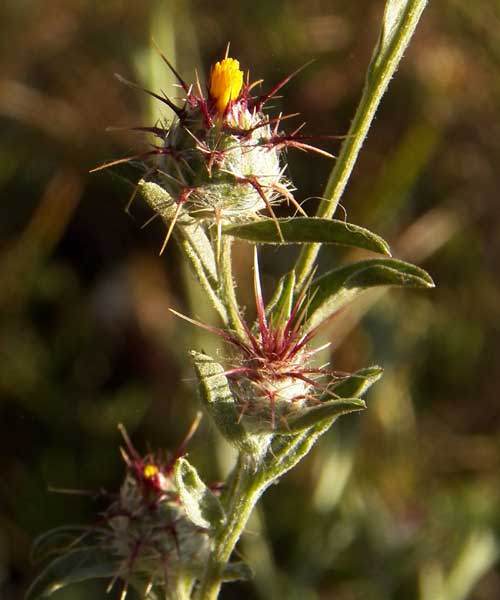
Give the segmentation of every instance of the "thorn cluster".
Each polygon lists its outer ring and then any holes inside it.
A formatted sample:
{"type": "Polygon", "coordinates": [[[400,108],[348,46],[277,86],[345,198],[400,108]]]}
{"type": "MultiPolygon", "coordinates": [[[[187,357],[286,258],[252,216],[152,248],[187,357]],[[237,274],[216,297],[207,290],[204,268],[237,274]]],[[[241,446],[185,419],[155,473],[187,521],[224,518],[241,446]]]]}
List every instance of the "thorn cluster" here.
{"type": "Polygon", "coordinates": [[[230,359],[231,366],[224,373],[233,386],[234,395],[240,407],[240,420],[256,422],[259,428],[275,430],[278,424],[286,429],[287,417],[297,415],[300,411],[319,404],[323,400],[337,397],[330,386],[348,375],[330,370],[326,365],[314,367],[311,363],[315,355],[328,347],[329,343],[310,349],[310,343],[318,331],[319,326],[306,331],[305,325],[312,296],[310,292],[310,279],[293,302],[291,292],[288,298],[283,298],[274,306],[266,309],[262,294],[257,256],[255,252],[254,277],[254,288],[257,318],[254,326],[250,327],[240,313],[239,318],[244,335],[229,330],[221,329],[196,321],[171,309],[174,314],[217,335],[230,345],[234,351],[230,359]]]}
{"type": "MultiPolygon", "coordinates": [[[[179,497],[173,473],[176,460],[184,454],[185,448],[199,421],[198,417],[174,456],[167,460],[151,453],[142,458],[132,445],[124,428],[120,427],[127,448],[121,451],[127,467],[126,476],[119,493],[102,516],[102,546],[119,560],[119,566],[108,590],[120,579],[124,582],[121,599],[125,598],[129,584],[138,578],[146,582],[146,590],[155,583],[163,582],[164,587],[168,587],[168,582],[179,568],[193,568],[204,563],[209,547],[208,535],[205,530],[193,524],[187,517],[179,497]]],[[[145,591],[144,597],[148,596],[149,591],[145,591]]]]}

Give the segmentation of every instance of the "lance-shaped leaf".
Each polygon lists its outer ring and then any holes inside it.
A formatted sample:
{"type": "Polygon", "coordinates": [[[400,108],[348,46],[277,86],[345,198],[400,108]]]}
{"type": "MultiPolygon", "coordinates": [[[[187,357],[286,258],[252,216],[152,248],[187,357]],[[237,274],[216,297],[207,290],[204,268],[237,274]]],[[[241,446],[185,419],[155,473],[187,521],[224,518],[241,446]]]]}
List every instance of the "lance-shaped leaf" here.
{"type": "Polygon", "coordinates": [[[296,465],[310,450],[321,436],[328,430],[335,420],[335,417],[325,418],[325,419],[306,429],[288,436],[282,435],[275,436],[272,447],[270,447],[263,461],[264,469],[261,477],[270,481],[281,476],[296,465]]]}
{"type": "Polygon", "coordinates": [[[279,322],[283,323],[287,321],[289,318],[293,309],[294,291],[296,278],[295,277],[295,272],[292,271],[281,278],[276,291],[273,297],[266,307],[266,316],[271,318],[273,325],[277,326],[279,322]]]}
{"type": "Polygon", "coordinates": [[[201,398],[217,426],[226,439],[237,446],[252,453],[257,448],[253,448],[252,437],[248,435],[244,427],[240,422],[240,414],[236,405],[223,367],[212,358],[204,354],[192,351],[191,355],[194,362],[195,371],[199,381],[201,398]]]}
{"type": "Polygon", "coordinates": [[[223,231],[229,235],[255,243],[268,244],[298,244],[313,243],[334,244],[365,249],[390,256],[391,254],[388,244],[379,236],[362,227],[341,220],[301,217],[295,217],[290,219],[264,220],[247,224],[226,226],[223,231]]]}
{"type": "Polygon", "coordinates": [[[201,397],[207,409],[215,421],[226,437],[237,440],[244,436],[245,432],[243,427],[237,423],[239,415],[234,400],[227,378],[224,373],[223,367],[212,358],[196,351],[190,352],[194,362],[195,371],[199,381],[201,397]]]}
{"type": "Polygon", "coordinates": [[[265,432],[261,435],[252,429],[251,424],[252,419],[243,416],[236,404],[229,383],[222,366],[209,356],[192,351],[195,369],[200,385],[200,394],[207,409],[219,430],[226,439],[245,453],[256,458],[266,449],[269,441],[269,435],[265,432]],[[250,431],[246,428],[250,425],[250,431]]]}
{"type": "Polygon", "coordinates": [[[373,259],[355,263],[333,270],[319,278],[312,284],[315,289],[315,293],[310,303],[308,319],[305,328],[309,330],[317,326],[366,290],[373,287],[388,286],[416,288],[428,288],[435,287],[432,279],[424,270],[409,263],[394,259],[373,259]]]}
{"type": "Polygon", "coordinates": [[[323,402],[316,406],[302,410],[295,415],[287,418],[287,422],[275,429],[277,433],[288,434],[301,432],[315,425],[319,425],[322,423],[333,422],[332,419],[347,414],[363,410],[367,407],[365,403],[361,398],[343,398],[323,402]]]}
{"type": "Polygon", "coordinates": [[[334,394],[342,398],[357,397],[361,396],[375,383],[383,376],[383,368],[376,365],[359,370],[338,382],[331,385],[330,388],[334,394]]]}
{"type": "Polygon", "coordinates": [[[282,296],[284,289],[289,286],[290,277],[293,277],[295,281],[295,274],[293,270],[291,273],[287,273],[280,278],[273,294],[273,295],[266,305],[265,310],[266,317],[269,317],[275,309],[282,296]]]}
{"type": "Polygon", "coordinates": [[[58,590],[71,584],[97,578],[111,578],[120,573],[124,563],[99,547],[87,547],[89,548],[75,550],[64,554],[51,562],[35,580],[27,592],[25,600],[36,600],[49,597],[58,590]]]}
{"type": "Polygon", "coordinates": [[[184,458],[179,458],[176,462],[174,469],[176,483],[180,497],[182,503],[190,520],[196,525],[206,529],[210,529],[218,527],[225,519],[223,510],[219,500],[209,488],[204,483],[199,476],[195,468],[184,458]]]}

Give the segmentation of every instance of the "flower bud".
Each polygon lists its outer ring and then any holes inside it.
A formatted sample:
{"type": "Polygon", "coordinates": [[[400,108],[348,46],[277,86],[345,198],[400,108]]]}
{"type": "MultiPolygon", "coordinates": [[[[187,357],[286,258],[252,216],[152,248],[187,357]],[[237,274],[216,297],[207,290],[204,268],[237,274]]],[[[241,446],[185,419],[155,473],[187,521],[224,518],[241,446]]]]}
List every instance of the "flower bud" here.
{"type": "Polygon", "coordinates": [[[270,143],[273,135],[269,121],[263,113],[250,105],[249,86],[243,83],[243,74],[237,60],[226,58],[213,67],[210,79],[208,99],[191,91],[188,95],[183,110],[164,134],[163,145],[158,154],[158,169],[154,178],[171,196],[182,209],[198,220],[220,223],[243,222],[260,218],[257,214],[265,208],[274,217],[273,206],[283,197],[291,196],[290,185],[283,174],[279,150],[270,143]]]}
{"type": "Polygon", "coordinates": [[[154,581],[156,586],[169,587],[169,579],[175,580],[177,573],[190,573],[195,576],[200,574],[209,552],[210,545],[208,530],[190,520],[181,500],[175,477],[175,464],[182,458],[175,458],[166,462],[156,455],[151,454],[142,459],[137,453],[123,429],[128,452],[122,451],[127,467],[126,475],[118,496],[104,512],[103,517],[107,532],[103,535],[102,544],[112,556],[121,560],[126,569],[118,574],[126,583],[137,578],[154,581]]]}
{"type": "Polygon", "coordinates": [[[134,128],[155,135],[160,141],[149,151],[141,155],[113,161],[94,170],[108,167],[137,158],[149,158],[154,163],[148,166],[144,180],[160,185],[169,195],[177,210],[169,217],[150,201],[151,207],[169,223],[163,250],[179,217],[189,216],[200,222],[221,226],[227,223],[243,223],[263,219],[265,214],[273,219],[280,236],[281,232],[273,207],[284,200],[299,212],[306,215],[292,194],[293,187],[284,174],[286,167],[281,151],[291,146],[306,151],[315,151],[328,156],[333,156],[305,142],[308,138],[299,134],[302,125],[289,134],[279,132],[282,116],[270,117],[264,113],[264,106],[290,79],[292,75],[285,78],[266,94],[253,96],[252,91],[259,82],[251,84],[240,69],[239,61],[227,56],[213,66],[209,77],[208,92],[204,94],[198,81],[193,85],[188,85],[166,59],[162,56],[177,78],[185,94],[182,106],[178,106],[167,97],[150,91],[145,91],[168,106],[176,114],[172,122],[150,127],[134,128]]]}
{"type": "Polygon", "coordinates": [[[261,290],[256,253],[255,256],[254,278],[257,319],[253,327],[247,324],[240,314],[242,334],[201,324],[187,317],[182,317],[218,335],[231,346],[231,353],[223,367],[207,356],[193,352],[196,372],[201,384],[202,397],[209,411],[224,435],[236,445],[250,453],[259,453],[266,447],[272,433],[285,434],[312,426],[317,421],[361,409],[364,405],[360,399],[340,399],[333,389],[344,377],[323,366],[317,368],[313,363],[314,356],[326,346],[312,349],[310,343],[317,329],[308,330],[304,327],[308,307],[309,281],[301,293],[294,299],[293,294],[295,279],[293,271],[285,277],[281,290],[281,296],[272,307],[265,308],[261,290]]]}

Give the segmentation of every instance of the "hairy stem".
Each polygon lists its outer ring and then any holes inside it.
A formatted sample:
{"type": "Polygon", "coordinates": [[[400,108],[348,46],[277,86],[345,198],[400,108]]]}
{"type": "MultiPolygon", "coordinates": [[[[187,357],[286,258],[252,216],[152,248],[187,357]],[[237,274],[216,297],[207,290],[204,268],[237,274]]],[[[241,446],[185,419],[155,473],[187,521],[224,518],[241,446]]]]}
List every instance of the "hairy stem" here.
{"type": "Polygon", "coordinates": [[[215,600],[218,596],[223,579],[224,570],[237,543],[245,528],[254,506],[270,482],[262,479],[259,475],[259,467],[248,455],[241,453],[233,475],[232,493],[226,497],[226,509],[227,519],[218,532],[214,540],[214,547],[207,565],[204,577],[199,589],[197,600],[215,600]]]}
{"type": "Polygon", "coordinates": [[[228,323],[228,316],[226,307],[215,290],[213,284],[204,271],[202,262],[195,248],[193,248],[189,241],[181,238],[179,243],[190,263],[193,270],[198,280],[223,322],[226,324],[228,323]]]}
{"type": "Polygon", "coordinates": [[[193,577],[188,574],[181,573],[179,576],[174,578],[167,587],[165,596],[165,600],[190,600],[194,581],[193,577]]]}
{"type": "MultiPolygon", "coordinates": [[[[411,38],[417,25],[427,0],[408,0],[398,20],[397,26],[386,45],[384,45],[390,10],[397,11],[397,6],[405,3],[401,0],[388,0],[381,32],[365,82],[362,97],[335,165],[331,172],[316,216],[323,218],[331,218],[335,212],[340,201],[380,102],[411,38]]],[[[303,247],[296,263],[296,272],[297,276],[296,289],[300,290],[313,268],[322,244],[314,243],[303,247]]]]}
{"type": "Polygon", "coordinates": [[[221,249],[219,261],[219,277],[221,289],[220,293],[221,299],[225,307],[227,314],[227,321],[230,327],[239,334],[242,339],[246,337],[241,321],[238,303],[235,292],[235,285],[232,273],[232,238],[229,236],[222,236],[221,249]]]}
{"type": "Polygon", "coordinates": [[[215,600],[218,596],[223,579],[224,570],[239,539],[245,528],[252,511],[264,491],[275,481],[294,466],[308,453],[320,436],[326,432],[336,419],[332,418],[323,421],[298,435],[282,436],[275,449],[270,448],[257,460],[249,454],[241,452],[236,466],[230,477],[230,486],[224,501],[227,519],[215,536],[213,549],[196,600],[215,600]]]}

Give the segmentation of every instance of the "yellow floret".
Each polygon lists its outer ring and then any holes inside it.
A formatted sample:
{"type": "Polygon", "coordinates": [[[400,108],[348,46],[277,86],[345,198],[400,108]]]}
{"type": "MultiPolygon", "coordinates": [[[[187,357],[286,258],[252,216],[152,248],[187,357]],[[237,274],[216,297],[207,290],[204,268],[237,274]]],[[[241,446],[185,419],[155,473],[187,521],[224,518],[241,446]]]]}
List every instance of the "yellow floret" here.
{"type": "Polygon", "coordinates": [[[147,464],[144,468],[143,470],[143,474],[146,479],[150,479],[157,475],[159,471],[157,467],[155,465],[151,464],[147,464]]]}
{"type": "Polygon", "coordinates": [[[237,99],[240,93],[243,83],[243,73],[239,67],[239,61],[231,58],[226,58],[221,61],[216,63],[212,69],[210,80],[210,94],[215,103],[216,108],[219,114],[223,115],[229,103],[237,99]]]}

